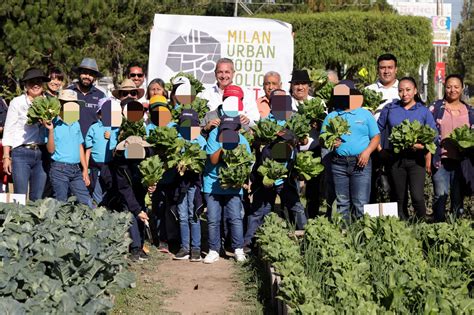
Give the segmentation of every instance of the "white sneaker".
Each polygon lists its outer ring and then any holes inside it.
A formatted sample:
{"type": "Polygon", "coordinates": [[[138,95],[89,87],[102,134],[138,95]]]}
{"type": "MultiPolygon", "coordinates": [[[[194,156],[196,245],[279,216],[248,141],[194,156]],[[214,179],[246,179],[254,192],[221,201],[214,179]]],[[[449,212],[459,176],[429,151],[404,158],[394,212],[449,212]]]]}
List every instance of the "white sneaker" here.
{"type": "Polygon", "coordinates": [[[234,254],[235,260],[238,262],[242,262],[246,261],[246,257],[243,248],[237,248],[239,249],[235,249],[234,254]]]}
{"type": "Polygon", "coordinates": [[[209,250],[209,252],[204,259],[203,262],[207,264],[211,264],[219,260],[219,254],[218,252],[213,250],[209,250]]]}

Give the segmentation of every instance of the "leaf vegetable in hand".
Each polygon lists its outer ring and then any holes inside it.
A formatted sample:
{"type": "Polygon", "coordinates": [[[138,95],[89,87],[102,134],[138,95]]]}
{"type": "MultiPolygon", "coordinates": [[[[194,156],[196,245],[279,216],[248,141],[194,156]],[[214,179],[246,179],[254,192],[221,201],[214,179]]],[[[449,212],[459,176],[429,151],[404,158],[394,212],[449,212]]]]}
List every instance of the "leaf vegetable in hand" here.
{"type": "Polygon", "coordinates": [[[325,109],[325,104],[324,102],[321,98],[315,97],[309,100],[306,100],[302,103],[299,104],[298,109],[298,114],[301,114],[311,121],[323,121],[326,116],[325,109]]]}
{"type": "Polygon", "coordinates": [[[448,139],[450,139],[454,141],[461,149],[468,149],[474,147],[474,130],[467,125],[463,125],[462,127],[455,128],[452,132],[448,137],[448,139]]]}
{"type": "Polygon", "coordinates": [[[294,167],[298,175],[302,176],[307,181],[315,177],[321,173],[324,169],[324,167],[321,163],[321,157],[313,157],[313,153],[310,151],[306,151],[304,152],[299,152],[296,157],[296,163],[294,167]]]}
{"type": "Polygon", "coordinates": [[[197,94],[201,92],[205,89],[203,84],[191,74],[189,73],[179,72],[174,76],[170,79],[170,83],[165,84],[167,91],[171,91],[173,87],[172,83],[175,78],[180,77],[185,77],[189,80],[192,87],[196,93],[197,94]]]}
{"type": "Polygon", "coordinates": [[[284,127],[292,131],[296,136],[300,140],[305,138],[308,137],[309,133],[311,129],[310,122],[311,121],[304,116],[305,115],[299,114],[297,113],[292,116],[290,120],[289,119],[284,127]]]}
{"type": "Polygon", "coordinates": [[[404,119],[402,123],[392,128],[391,134],[389,140],[393,147],[395,153],[399,153],[404,150],[412,150],[415,144],[423,144],[430,153],[434,154],[436,150],[436,146],[434,140],[436,135],[436,131],[432,128],[427,125],[422,125],[419,121],[415,120],[411,123],[408,119],[404,119]]]}
{"type": "Polygon", "coordinates": [[[274,160],[266,159],[263,164],[258,167],[257,171],[263,178],[263,185],[267,187],[273,186],[276,180],[281,179],[287,178],[288,169],[285,166],[285,165],[274,160]]]}
{"type": "Polygon", "coordinates": [[[373,113],[375,113],[378,108],[385,100],[383,99],[383,95],[381,92],[377,92],[373,90],[366,88],[362,90],[364,100],[362,106],[364,108],[372,112],[373,113]]]}
{"type": "Polygon", "coordinates": [[[275,122],[271,120],[267,119],[262,119],[264,120],[260,120],[252,127],[251,128],[254,132],[254,137],[255,141],[257,141],[262,144],[268,144],[274,141],[277,137],[277,132],[284,128],[280,126],[275,122]]]}
{"type": "Polygon", "coordinates": [[[176,128],[170,127],[162,127],[160,126],[150,131],[149,135],[146,140],[149,143],[154,146],[159,155],[163,158],[167,158],[171,154],[174,152],[179,152],[183,148],[176,148],[180,145],[184,145],[184,140],[178,141],[178,133],[176,128]]]}
{"type": "Polygon", "coordinates": [[[120,142],[126,139],[130,136],[138,136],[142,138],[146,136],[146,130],[144,124],[144,120],[142,119],[136,122],[135,122],[128,120],[124,117],[123,117],[121,126],[120,127],[120,133],[118,139],[119,143],[120,142]]]}
{"type": "MultiPolygon", "coordinates": [[[[207,156],[205,151],[201,149],[200,145],[197,143],[184,142],[181,150],[177,152],[169,152],[170,154],[167,161],[167,168],[176,168],[180,176],[184,175],[186,171],[194,172],[199,174],[202,173],[207,156]]],[[[176,140],[182,140],[181,138],[176,140]]],[[[179,147],[180,145],[176,146],[179,147]]]]}
{"type": "Polygon", "coordinates": [[[223,189],[227,189],[231,188],[236,189],[240,189],[246,182],[251,171],[251,168],[254,162],[254,156],[246,150],[246,146],[241,144],[232,150],[224,150],[222,157],[222,159],[225,164],[226,165],[219,168],[219,181],[220,185],[223,189]]]}
{"type": "Polygon", "coordinates": [[[27,117],[28,117],[27,124],[31,125],[41,121],[51,121],[60,114],[61,105],[58,99],[54,97],[51,98],[47,97],[36,97],[33,101],[31,106],[28,108],[27,117]]]}
{"type": "Polygon", "coordinates": [[[162,162],[157,154],[153,156],[149,157],[141,162],[139,166],[139,169],[142,176],[142,183],[146,186],[152,186],[156,183],[161,180],[165,170],[163,162],[162,162]]]}
{"type": "Polygon", "coordinates": [[[333,150],[336,140],[341,138],[344,135],[350,134],[350,129],[348,121],[340,116],[336,116],[336,117],[329,119],[327,125],[323,126],[322,131],[323,133],[319,136],[324,142],[325,146],[330,150],[333,150]]]}

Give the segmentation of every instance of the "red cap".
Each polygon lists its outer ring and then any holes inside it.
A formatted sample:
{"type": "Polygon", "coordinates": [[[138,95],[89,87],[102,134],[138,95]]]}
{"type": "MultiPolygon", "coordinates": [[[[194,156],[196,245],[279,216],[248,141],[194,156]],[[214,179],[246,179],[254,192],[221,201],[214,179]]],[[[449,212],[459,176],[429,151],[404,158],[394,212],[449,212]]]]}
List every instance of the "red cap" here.
{"type": "Polygon", "coordinates": [[[234,85],[230,85],[225,88],[223,93],[223,97],[236,96],[240,98],[238,99],[243,99],[244,95],[243,90],[238,86],[234,85]]]}

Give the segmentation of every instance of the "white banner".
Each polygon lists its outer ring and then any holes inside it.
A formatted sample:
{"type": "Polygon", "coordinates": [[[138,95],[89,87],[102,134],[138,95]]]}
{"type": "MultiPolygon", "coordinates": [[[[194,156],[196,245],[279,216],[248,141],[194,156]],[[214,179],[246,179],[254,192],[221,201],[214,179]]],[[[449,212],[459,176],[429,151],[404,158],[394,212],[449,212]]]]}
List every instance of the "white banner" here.
{"type": "Polygon", "coordinates": [[[154,25],[151,32],[148,77],[148,82],[155,78],[161,78],[167,83],[172,76],[181,71],[192,74],[204,84],[208,86],[216,83],[214,72],[216,62],[219,58],[226,57],[234,60],[235,72],[233,83],[257,92],[262,89],[264,74],[269,71],[276,71],[280,73],[284,87],[288,89],[293,67],[293,43],[292,28],[290,24],[274,20],[253,18],[219,17],[155,14],[154,25]]]}

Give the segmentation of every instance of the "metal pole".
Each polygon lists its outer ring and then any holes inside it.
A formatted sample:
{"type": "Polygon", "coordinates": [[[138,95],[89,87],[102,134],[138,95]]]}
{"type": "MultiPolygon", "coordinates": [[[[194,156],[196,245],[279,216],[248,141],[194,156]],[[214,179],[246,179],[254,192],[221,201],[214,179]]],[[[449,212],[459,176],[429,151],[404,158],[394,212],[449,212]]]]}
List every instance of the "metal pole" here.
{"type": "Polygon", "coordinates": [[[234,17],[237,17],[238,15],[238,6],[239,0],[235,0],[234,13],[234,17]]]}

